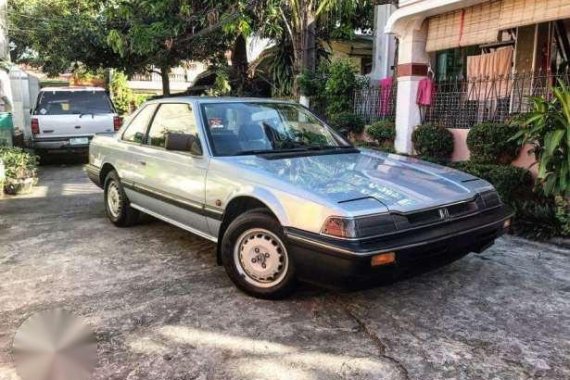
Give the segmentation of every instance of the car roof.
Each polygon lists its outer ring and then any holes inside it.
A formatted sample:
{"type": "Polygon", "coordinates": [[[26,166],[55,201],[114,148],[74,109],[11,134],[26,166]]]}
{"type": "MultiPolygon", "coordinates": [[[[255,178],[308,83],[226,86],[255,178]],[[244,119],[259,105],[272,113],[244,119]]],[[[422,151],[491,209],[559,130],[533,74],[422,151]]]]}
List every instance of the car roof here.
{"type": "Polygon", "coordinates": [[[40,92],[80,92],[87,91],[85,92],[101,91],[105,91],[105,89],[100,87],[99,87],[78,86],[74,87],[49,87],[41,88],[40,92]]]}
{"type": "Polygon", "coordinates": [[[154,102],[158,103],[181,102],[188,102],[204,104],[213,103],[235,103],[252,102],[275,103],[289,103],[294,104],[295,102],[291,100],[285,99],[260,98],[240,97],[220,97],[198,96],[172,96],[153,100],[148,102],[152,103],[154,102]]]}

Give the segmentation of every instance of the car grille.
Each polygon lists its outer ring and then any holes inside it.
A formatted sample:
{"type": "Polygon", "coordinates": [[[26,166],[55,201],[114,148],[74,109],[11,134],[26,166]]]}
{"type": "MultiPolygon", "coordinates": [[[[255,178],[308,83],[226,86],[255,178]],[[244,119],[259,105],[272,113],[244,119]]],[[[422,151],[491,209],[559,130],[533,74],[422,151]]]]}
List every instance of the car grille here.
{"type": "Polygon", "coordinates": [[[488,191],[469,201],[460,202],[454,204],[407,214],[388,214],[374,215],[356,219],[356,228],[359,237],[367,237],[383,235],[398,231],[403,231],[411,229],[435,224],[475,214],[482,210],[493,208],[502,204],[499,195],[494,191],[488,191]]]}
{"type": "Polygon", "coordinates": [[[441,222],[445,220],[461,217],[475,213],[484,208],[484,203],[478,196],[475,200],[463,202],[447,206],[408,214],[397,214],[393,215],[394,221],[398,230],[403,230],[441,222]]]}

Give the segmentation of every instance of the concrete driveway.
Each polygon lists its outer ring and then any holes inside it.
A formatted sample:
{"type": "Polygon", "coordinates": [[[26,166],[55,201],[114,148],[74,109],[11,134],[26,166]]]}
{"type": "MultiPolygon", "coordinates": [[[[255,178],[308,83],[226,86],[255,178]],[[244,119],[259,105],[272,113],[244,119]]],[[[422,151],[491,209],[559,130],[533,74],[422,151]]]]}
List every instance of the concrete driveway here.
{"type": "Polygon", "coordinates": [[[61,307],[80,315],[93,327],[99,342],[99,361],[93,379],[159,380],[222,379],[570,379],[570,251],[507,236],[482,255],[471,255],[449,266],[398,283],[358,292],[340,293],[304,286],[289,300],[275,302],[253,299],[236,290],[214,258],[214,244],[157,221],[127,229],[114,228],[105,217],[101,191],[87,180],[80,165],[51,165],[42,169],[40,185],[33,195],[0,200],[0,379],[18,379],[10,355],[11,340],[20,324],[34,312],[61,307]]]}

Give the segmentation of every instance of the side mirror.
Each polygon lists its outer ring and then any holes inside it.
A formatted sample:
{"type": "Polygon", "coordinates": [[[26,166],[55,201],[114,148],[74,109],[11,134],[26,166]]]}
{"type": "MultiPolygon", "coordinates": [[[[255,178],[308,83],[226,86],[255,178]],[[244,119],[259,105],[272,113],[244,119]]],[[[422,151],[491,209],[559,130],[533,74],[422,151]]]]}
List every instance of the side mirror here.
{"type": "Polygon", "coordinates": [[[170,132],[166,134],[165,148],[169,151],[174,151],[189,152],[193,154],[198,156],[202,155],[202,150],[200,142],[197,136],[189,134],[179,133],[174,133],[170,132]]]}

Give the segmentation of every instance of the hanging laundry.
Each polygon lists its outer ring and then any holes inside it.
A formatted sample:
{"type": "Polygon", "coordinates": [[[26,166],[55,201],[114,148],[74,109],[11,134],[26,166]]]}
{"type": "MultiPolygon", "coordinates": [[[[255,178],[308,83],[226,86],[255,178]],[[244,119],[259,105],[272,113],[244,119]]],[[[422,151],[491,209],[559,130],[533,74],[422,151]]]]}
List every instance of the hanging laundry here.
{"type": "Polygon", "coordinates": [[[435,95],[435,84],[432,78],[425,78],[419,81],[417,95],[416,101],[418,105],[423,106],[431,106],[435,95]]]}
{"type": "Polygon", "coordinates": [[[470,100],[493,100],[506,97],[510,94],[511,84],[508,79],[511,72],[514,51],[513,47],[508,47],[500,48],[490,53],[467,57],[468,98],[470,100]]]}
{"type": "Polygon", "coordinates": [[[379,83],[380,85],[380,90],[379,99],[380,103],[378,108],[379,112],[379,116],[390,116],[391,112],[391,108],[393,92],[393,77],[386,77],[388,78],[381,79],[379,83]]]}

